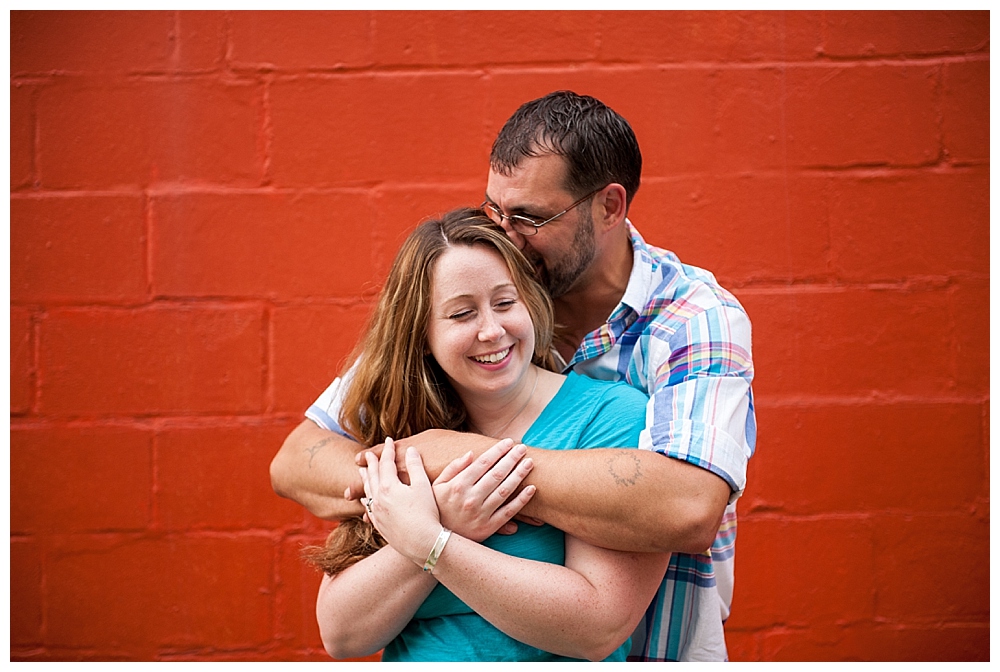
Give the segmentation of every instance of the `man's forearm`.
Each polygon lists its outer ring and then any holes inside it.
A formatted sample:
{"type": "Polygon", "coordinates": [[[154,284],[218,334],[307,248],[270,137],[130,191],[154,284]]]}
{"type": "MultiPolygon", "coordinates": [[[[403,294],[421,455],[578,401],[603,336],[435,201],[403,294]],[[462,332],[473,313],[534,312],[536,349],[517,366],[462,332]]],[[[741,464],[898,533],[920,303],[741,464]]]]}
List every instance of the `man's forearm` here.
{"type": "Polygon", "coordinates": [[[623,551],[700,553],[709,548],[720,524],[731,490],[724,480],[702,468],[649,451],[633,449],[604,449],[553,451],[532,448],[527,452],[536,464],[523,485],[534,484],[538,491],[521,513],[542,520],[594,545],[623,551]]]}
{"type": "MultiPolygon", "coordinates": [[[[536,465],[521,486],[536,485],[537,492],[521,512],[522,516],[537,518],[596,546],[631,552],[670,552],[699,553],[708,549],[716,536],[731,490],[725,481],[707,470],[651,451],[630,449],[547,450],[529,447],[528,454],[536,465]]],[[[410,439],[420,452],[429,476],[434,479],[448,462],[471,450],[478,456],[496,442],[492,438],[443,430],[429,430],[410,439]]]]}
{"type": "Polygon", "coordinates": [[[361,445],[336,433],[324,429],[307,419],[291,432],[272,461],[270,468],[272,487],[278,495],[294,500],[318,517],[331,520],[362,514],[363,508],[359,502],[345,500],[344,490],[360,481],[354,455],[361,449],[361,445]]]}

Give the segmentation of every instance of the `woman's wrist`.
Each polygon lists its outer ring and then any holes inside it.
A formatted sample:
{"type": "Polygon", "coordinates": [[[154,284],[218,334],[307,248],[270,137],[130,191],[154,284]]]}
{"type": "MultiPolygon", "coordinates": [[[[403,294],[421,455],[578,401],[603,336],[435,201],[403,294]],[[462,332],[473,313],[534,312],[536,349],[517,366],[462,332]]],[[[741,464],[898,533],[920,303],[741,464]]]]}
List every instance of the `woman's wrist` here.
{"type": "Polygon", "coordinates": [[[441,530],[422,567],[423,571],[432,573],[446,545],[453,532],[442,526],[441,530]]]}
{"type": "Polygon", "coordinates": [[[431,525],[424,527],[423,525],[411,527],[405,539],[401,539],[401,544],[396,548],[401,554],[419,567],[423,567],[444,527],[436,521],[431,525]]]}

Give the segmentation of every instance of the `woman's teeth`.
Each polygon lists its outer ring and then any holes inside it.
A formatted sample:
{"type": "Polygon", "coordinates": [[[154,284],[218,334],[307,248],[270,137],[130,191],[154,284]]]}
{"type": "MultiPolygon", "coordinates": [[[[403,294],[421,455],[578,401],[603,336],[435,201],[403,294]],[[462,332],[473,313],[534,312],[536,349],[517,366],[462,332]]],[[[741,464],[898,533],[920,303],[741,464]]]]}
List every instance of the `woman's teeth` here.
{"type": "Polygon", "coordinates": [[[477,356],[473,357],[474,360],[483,363],[496,363],[504,359],[510,351],[510,347],[500,352],[482,356],[477,356]]]}

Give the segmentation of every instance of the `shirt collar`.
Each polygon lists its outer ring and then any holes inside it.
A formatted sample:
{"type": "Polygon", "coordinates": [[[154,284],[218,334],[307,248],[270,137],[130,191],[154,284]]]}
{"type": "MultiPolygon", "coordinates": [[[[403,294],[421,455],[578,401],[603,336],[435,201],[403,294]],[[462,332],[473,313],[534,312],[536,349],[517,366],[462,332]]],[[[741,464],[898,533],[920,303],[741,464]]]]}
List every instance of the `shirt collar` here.
{"type": "Polygon", "coordinates": [[[633,262],[627,287],[613,315],[619,311],[622,305],[629,307],[636,313],[640,315],[647,301],[653,277],[653,267],[652,258],[647,245],[642,237],[629,220],[625,219],[628,229],[633,250],[633,262]]]}

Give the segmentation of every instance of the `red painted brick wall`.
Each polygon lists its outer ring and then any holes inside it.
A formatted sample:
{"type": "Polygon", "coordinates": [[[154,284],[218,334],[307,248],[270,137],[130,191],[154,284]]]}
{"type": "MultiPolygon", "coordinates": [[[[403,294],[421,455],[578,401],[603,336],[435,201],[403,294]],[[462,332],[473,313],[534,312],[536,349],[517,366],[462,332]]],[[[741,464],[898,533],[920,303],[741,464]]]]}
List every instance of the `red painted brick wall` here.
{"type": "Polygon", "coordinates": [[[727,635],[733,660],[986,660],[989,655],[989,305],[989,17],[987,12],[597,12],[495,13],[21,12],[11,12],[11,657],[17,659],[324,659],[312,611],[318,577],[296,559],[300,544],[321,538],[326,526],[270,491],[267,466],[282,439],[341,365],[401,236],[422,216],[482,199],[491,138],[518,103],[562,87],[597,95],[634,123],[647,164],[632,216],[647,238],[712,271],[744,302],[753,320],[760,436],[741,510],[735,601],[727,635]]]}

